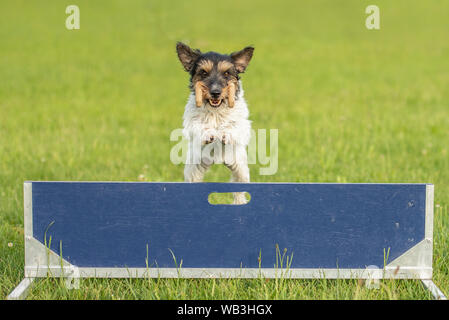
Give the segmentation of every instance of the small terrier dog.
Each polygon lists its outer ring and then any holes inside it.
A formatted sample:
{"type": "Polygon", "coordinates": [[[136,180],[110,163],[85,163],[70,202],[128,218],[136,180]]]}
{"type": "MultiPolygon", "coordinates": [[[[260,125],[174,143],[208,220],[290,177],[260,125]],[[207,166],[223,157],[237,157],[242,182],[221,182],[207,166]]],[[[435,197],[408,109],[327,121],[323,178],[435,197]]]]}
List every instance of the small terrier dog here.
{"type": "MultiPolygon", "coordinates": [[[[185,182],[201,182],[207,169],[214,163],[224,163],[231,171],[231,182],[250,182],[246,148],[250,140],[251,130],[251,123],[248,119],[249,111],[243,95],[243,90],[239,75],[245,71],[252,57],[254,49],[253,47],[247,47],[242,50],[229,55],[212,52],[203,53],[197,49],[193,49],[179,41],[176,46],[178,56],[185,70],[190,73],[190,94],[185,109],[183,120],[183,135],[189,140],[187,156],[187,160],[184,171],[185,182]],[[208,156],[213,153],[212,158],[208,156]],[[221,152],[223,147],[225,151],[221,152]]],[[[247,202],[243,192],[234,193],[234,204],[243,204],[247,202]]]]}

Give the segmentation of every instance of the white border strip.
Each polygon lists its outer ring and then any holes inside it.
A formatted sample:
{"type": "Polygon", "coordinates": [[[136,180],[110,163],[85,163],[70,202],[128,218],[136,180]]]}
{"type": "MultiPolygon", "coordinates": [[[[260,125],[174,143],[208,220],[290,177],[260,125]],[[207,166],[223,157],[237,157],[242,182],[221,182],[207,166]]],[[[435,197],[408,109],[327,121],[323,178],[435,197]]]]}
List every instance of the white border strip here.
{"type": "Polygon", "coordinates": [[[179,278],[260,278],[312,279],[422,279],[431,279],[432,269],[423,267],[410,267],[375,269],[299,269],[247,268],[184,268],[180,269],[172,268],[80,268],[73,266],[64,267],[56,266],[48,267],[26,267],[26,277],[46,277],[49,275],[55,277],[66,277],[71,275],[75,267],[78,271],[81,278],[179,278]]]}

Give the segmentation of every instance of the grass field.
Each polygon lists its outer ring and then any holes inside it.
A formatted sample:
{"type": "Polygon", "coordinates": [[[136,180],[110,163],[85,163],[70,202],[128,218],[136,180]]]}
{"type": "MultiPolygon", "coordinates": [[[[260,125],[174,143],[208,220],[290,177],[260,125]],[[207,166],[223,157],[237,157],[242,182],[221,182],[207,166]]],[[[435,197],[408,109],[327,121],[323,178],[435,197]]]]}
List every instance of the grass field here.
{"type": "MultiPolygon", "coordinates": [[[[257,182],[414,182],[435,184],[434,281],[447,296],[449,289],[449,2],[444,0],[424,1],[383,0],[369,1],[220,1],[213,5],[210,1],[95,1],[79,0],[70,2],[5,0],[0,3],[0,298],[4,298],[23,278],[23,181],[31,180],[137,181],[139,176],[146,181],[183,181],[183,167],[173,165],[169,159],[171,130],[181,127],[183,110],[188,94],[187,77],[175,55],[175,42],[180,40],[202,49],[229,53],[250,44],[255,46],[255,56],[242,78],[254,128],[279,129],[279,170],[274,176],[260,176],[258,164],[251,166],[251,180],[257,182]],[[65,7],[73,2],[79,6],[81,14],[81,30],[69,31],[65,28],[65,7]],[[365,6],[376,3],[380,8],[381,30],[365,29],[365,6]]],[[[43,279],[36,283],[29,295],[29,299],[431,299],[419,281],[382,281],[380,290],[368,290],[356,280],[250,280],[238,279],[192,280],[186,279],[82,280],[80,290],[66,290],[60,279],[43,279]]],[[[207,174],[206,181],[229,181],[227,168],[216,166],[207,174]]]]}

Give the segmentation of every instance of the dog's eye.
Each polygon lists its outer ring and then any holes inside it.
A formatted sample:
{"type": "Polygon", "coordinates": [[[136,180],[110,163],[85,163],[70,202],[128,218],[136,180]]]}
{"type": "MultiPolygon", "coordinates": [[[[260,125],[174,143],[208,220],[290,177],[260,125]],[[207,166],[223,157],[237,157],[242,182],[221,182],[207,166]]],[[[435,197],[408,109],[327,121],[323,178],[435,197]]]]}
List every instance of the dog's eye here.
{"type": "Polygon", "coordinates": [[[230,75],[230,74],[227,70],[225,73],[224,71],[224,76],[226,76],[226,77],[230,75]]]}
{"type": "Polygon", "coordinates": [[[202,70],[201,73],[202,76],[207,76],[208,74],[209,73],[204,70],[202,70]]]}

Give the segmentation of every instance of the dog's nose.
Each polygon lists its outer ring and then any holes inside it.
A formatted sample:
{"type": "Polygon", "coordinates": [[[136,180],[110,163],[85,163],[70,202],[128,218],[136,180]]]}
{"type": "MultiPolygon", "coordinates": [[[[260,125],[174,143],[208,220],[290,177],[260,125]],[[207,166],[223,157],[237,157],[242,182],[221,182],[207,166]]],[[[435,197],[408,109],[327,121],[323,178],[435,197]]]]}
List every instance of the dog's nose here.
{"type": "Polygon", "coordinates": [[[214,90],[210,92],[210,95],[213,97],[211,98],[218,99],[220,97],[221,91],[222,90],[214,90]]]}
{"type": "Polygon", "coordinates": [[[219,97],[221,93],[221,89],[219,85],[218,84],[214,82],[210,87],[210,90],[209,90],[212,97],[212,98],[216,98],[215,99],[219,97]]]}
{"type": "Polygon", "coordinates": [[[210,93],[213,98],[219,98],[221,93],[221,90],[217,89],[212,89],[211,88],[210,93]]]}

